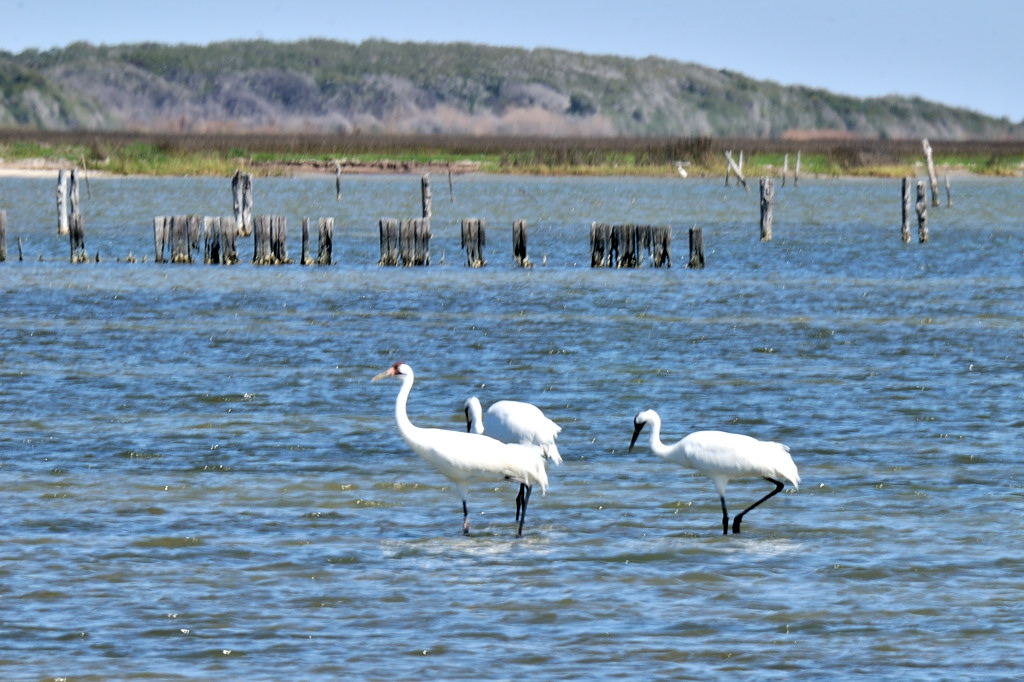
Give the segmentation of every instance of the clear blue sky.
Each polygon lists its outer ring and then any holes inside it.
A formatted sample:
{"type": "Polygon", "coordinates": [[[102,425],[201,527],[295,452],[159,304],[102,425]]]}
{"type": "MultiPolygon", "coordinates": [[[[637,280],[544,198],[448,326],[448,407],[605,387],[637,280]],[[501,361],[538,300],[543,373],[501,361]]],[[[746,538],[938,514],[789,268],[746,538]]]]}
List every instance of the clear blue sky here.
{"type": "Polygon", "coordinates": [[[48,49],[79,41],[101,44],[144,42],[203,44],[224,40],[260,38],[283,42],[315,37],[357,42],[373,37],[397,41],[468,42],[529,48],[551,47],[580,52],[640,57],[652,55],[740,72],[755,78],[818,87],[853,96],[910,95],[1024,122],[1024,2],[1017,0],[933,0],[929,2],[865,0],[840,3],[827,0],[437,0],[231,0],[129,0],[0,0],[0,50],[16,53],[28,48],[48,49]]]}

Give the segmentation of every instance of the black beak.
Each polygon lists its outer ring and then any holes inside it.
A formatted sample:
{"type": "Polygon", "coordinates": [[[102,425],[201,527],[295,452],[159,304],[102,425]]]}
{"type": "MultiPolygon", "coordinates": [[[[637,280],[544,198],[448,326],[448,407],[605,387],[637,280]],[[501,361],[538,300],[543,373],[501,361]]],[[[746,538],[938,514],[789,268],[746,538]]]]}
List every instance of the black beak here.
{"type": "Polygon", "coordinates": [[[631,452],[633,447],[643,428],[646,422],[634,422],[634,432],[630,443],[629,450],[631,452]]]}

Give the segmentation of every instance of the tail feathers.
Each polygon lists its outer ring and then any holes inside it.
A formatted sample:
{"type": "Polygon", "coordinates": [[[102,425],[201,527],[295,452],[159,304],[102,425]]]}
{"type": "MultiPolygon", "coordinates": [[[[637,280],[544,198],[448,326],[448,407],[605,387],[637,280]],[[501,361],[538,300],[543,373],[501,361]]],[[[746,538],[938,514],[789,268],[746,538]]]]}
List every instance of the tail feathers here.
{"type": "Polygon", "coordinates": [[[561,464],[563,460],[558,450],[557,446],[553,441],[551,443],[543,447],[544,455],[557,465],[561,464]]]}
{"type": "Polygon", "coordinates": [[[778,460],[776,464],[776,468],[779,474],[793,484],[794,488],[798,489],[801,481],[797,467],[793,461],[791,456],[789,447],[779,443],[780,449],[778,456],[778,460]]]}

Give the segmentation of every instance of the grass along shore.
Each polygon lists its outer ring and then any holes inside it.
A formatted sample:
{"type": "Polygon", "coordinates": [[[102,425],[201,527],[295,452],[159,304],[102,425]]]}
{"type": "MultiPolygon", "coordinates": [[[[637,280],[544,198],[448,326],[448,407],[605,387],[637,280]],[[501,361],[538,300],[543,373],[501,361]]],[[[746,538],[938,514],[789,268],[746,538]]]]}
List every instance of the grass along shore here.
{"type": "MultiPolygon", "coordinates": [[[[0,171],[17,172],[47,171],[75,167],[109,175],[194,176],[226,176],[238,169],[261,176],[282,176],[309,173],[334,173],[338,163],[344,173],[472,172],[564,176],[676,176],[676,161],[682,162],[690,177],[721,177],[726,173],[725,151],[731,150],[736,160],[743,151],[743,172],[746,177],[780,176],[788,155],[789,173],[794,172],[799,151],[801,176],[836,177],[899,177],[923,174],[925,160],[920,140],[776,140],[689,138],[546,138],[352,134],[167,134],[111,132],[0,131],[0,171]]],[[[1000,176],[1024,176],[1024,142],[1020,141],[931,142],[937,172],[1000,176]]]]}

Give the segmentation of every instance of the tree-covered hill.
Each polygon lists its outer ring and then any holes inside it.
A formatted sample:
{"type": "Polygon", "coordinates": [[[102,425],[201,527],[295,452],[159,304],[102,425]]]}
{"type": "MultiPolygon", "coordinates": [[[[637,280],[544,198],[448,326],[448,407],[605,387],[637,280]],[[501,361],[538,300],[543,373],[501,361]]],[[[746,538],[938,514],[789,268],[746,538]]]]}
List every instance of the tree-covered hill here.
{"type": "Polygon", "coordinates": [[[946,140],[1024,138],[1024,125],[915,98],[891,97],[861,99],[821,90],[754,80],[741,74],[656,58],[636,59],[544,49],[529,50],[468,44],[398,43],[372,40],[357,44],[320,40],[292,42],[243,41],[196,45],[138,44],[99,47],[81,42],[51,51],[0,52],[0,126],[53,130],[73,129],[223,132],[408,132],[413,133],[631,136],[836,137],[897,139],[927,136],[946,140]]]}

